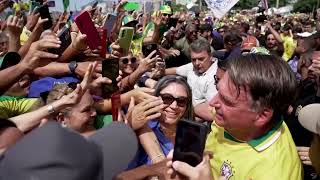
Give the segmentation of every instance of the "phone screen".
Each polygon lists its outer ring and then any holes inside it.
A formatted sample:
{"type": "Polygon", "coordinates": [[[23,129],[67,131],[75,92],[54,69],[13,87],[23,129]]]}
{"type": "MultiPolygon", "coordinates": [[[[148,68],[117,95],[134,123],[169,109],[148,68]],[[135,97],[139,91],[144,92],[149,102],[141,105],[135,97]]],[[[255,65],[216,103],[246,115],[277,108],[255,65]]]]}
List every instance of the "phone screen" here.
{"type": "Polygon", "coordinates": [[[176,160],[180,161],[185,162],[194,167],[196,166],[202,161],[203,157],[203,152],[204,150],[207,133],[207,126],[203,124],[194,121],[188,120],[181,120],[178,122],[175,143],[174,150],[173,161],[177,161],[176,160]]]}
{"type": "Polygon", "coordinates": [[[107,29],[107,37],[111,37],[112,29],[116,21],[117,17],[117,16],[110,14],[109,15],[108,13],[107,18],[103,27],[105,29],[107,29]]]}
{"type": "Polygon", "coordinates": [[[51,28],[53,24],[52,23],[52,19],[50,14],[48,5],[42,5],[39,9],[39,11],[41,19],[46,19],[47,17],[48,21],[46,21],[43,25],[44,30],[50,29],[51,28]]]}
{"type": "Polygon", "coordinates": [[[75,18],[75,22],[81,32],[82,33],[87,35],[87,41],[88,45],[92,50],[97,49],[101,44],[101,39],[95,26],[88,12],[86,11],[85,11],[79,15],[75,18]]]}
{"type": "Polygon", "coordinates": [[[119,90],[116,79],[119,75],[119,59],[117,58],[112,58],[114,59],[109,59],[102,61],[102,76],[105,77],[109,78],[112,82],[111,84],[107,84],[103,86],[103,97],[111,97],[111,95],[119,90]]]}
{"type": "Polygon", "coordinates": [[[66,50],[71,43],[72,40],[71,39],[70,31],[68,26],[66,25],[65,25],[58,34],[59,35],[57,35],[59,39],[61,42],[60,48],[58,49],[49,49],[49,52],[60,55],[66,50]]]}
{"type": "Polygon", "coordinates": [[[142,52],[144,56],[145,57],[146,57],[152,52],[155,50],[159,49],[158,48],[157,44],[146,44],[142,46],[142,52]]]}

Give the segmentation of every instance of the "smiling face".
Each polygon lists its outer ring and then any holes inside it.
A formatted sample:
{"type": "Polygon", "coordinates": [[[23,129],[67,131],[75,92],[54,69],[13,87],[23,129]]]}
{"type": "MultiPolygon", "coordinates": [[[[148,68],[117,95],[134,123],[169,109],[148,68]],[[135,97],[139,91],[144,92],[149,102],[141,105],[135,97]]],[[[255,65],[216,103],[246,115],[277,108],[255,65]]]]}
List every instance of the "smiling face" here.
{"type": "Polygon", "coordinates": [[[119,63],[121,71],[123,72],[125,76],[130,74],[134,72],[137,69],[138,65],[138,59],[135,57],[130,53],[129,52],[128,56],[121,57],[120,60],[120,65],[119,63]]]}
{"type": "Polygon", "coordinates": [[[218,93],[210,102],[210,106],[214,107],[216,112],[215,119],[215,123],[220,126],[225,128],[227,131],[232,132],[234,131],[246,133],[252,129],[250,128],[254,128],[254,122],[257,116],[257,112],[254,112],[251,107],[250,98],[249,100],[250,95],[242,88],[240,88],[240,93],[238,96],[236,87],[229,78],[227,71],[223,77],[220,81],[218,85],[219,89],[218,93]]]}
{"type": "Polygon", "coordinates": [[[186,111],[187,107],[188,100],[187,96],[187,92],[184,86],[180,84],[173,82],[168,85],[168,86],[164,88],[160,91],[160,95],[162,98],[166,106],[163,111],[163,122],[167,124],[176,124],[183,116],[186,111]]]}

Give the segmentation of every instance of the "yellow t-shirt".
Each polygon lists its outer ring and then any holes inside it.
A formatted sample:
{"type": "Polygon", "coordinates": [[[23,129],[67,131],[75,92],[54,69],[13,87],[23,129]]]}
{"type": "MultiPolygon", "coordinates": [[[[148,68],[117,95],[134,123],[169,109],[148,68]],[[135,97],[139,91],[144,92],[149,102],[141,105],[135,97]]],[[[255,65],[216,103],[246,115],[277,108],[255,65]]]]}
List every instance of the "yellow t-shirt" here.
{"type": "Polygon", "coordinates": [[[212,171],[215,179],[217,179],[221,176],[223,176],[228,180],[246,180],[250,179],[257,180],[298,180],[302,179],[303,170],[296,148],[288,128],[284,122],[283,122],[263,136],[248,142],[239,142],[221,128],[216,125],[212,125],[212,130],[207,139],[205,151],[209,151],[213,152],[214,156],[210,163],[212,167],[212,171]]]}
{"type": "Polygon", "coordinates": [[[20,115],[35,110],[34,107],[39,103],[39,99],[37,98],[24,98],[18,97],[4,96],[0,96],[0,118],[4,118],[8,119],[8,118],[20,115]]]}

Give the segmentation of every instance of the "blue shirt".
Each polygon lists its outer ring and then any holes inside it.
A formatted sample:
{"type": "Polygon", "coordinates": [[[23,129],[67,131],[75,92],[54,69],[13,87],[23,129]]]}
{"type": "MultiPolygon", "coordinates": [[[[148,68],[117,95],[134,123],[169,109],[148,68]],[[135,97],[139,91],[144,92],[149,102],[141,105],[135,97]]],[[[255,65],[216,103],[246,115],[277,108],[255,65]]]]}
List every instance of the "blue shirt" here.
{"type": "MultiPolygon", "coordinates": [[[[166,138],[164,134],[160,129],[160,124],[158,120],[153,120],[149,122],[148,125],[152,130],[155,134],[159,142],[161,148],[164,154],[167,155],[174,147],[173,143],[167,138],[166,138]]],[[[152,164],[151,160],[148,156],[143,147],[140,145],[136,156],[134,160],[129,164],[128,169],[132,169],[143,165],[148,165],[152,164]]]]}

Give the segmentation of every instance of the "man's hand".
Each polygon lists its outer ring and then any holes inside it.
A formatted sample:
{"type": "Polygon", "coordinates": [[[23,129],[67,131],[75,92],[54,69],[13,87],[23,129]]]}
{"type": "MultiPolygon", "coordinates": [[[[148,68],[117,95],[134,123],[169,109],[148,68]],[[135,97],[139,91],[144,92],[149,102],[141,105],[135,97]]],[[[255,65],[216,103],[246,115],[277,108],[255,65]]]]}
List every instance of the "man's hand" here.
{"type": "Polygon", "coordinates": [[[297,149],[301,162],[306,165],[312,165],[312,163],[309,156],[309,151],[310,147],[297,147],[297,149]]]}
{"type": "Polygon", "coordinates": [[[150,69],[154,68],[157,60],[162,59],[158,56],[160,55],[156,55],[153,59],[152,57],[156,54],[157,51],[155,50],[153,51],[145,58],[140,60],[139,67],[138,65],[139,70],[143,71],[141,72],[146,72],[152,70],[150,69]]]}
{"type": "Polygon", "coordinates": [[[162,13],[159,11],[158,10],[153,18],[153,21],[156,26],[159,27],[161,25],[162,21],[162,13]]]}
{"type": "Polygon", "coordinates": [[[170,168],[167,173],[171,175],[172,176],[174,176],[174,173],[177,172],[182,175],[186,177],[190,180],[213,180],[213,176],[211,170],[210,159],[212,159],[212,154],[208,153],[204,153],[203,159],[202,162],[195,167],[193,167],[188,164],[184,162],[178,161],[172,162],[173,153],[173,149],[168,155],[168,159],[170,159],[171,160],[167,162],[167,166],[170,168]]]}
{"type": "MultiPolygon", "coordinates": [[[[84,77],[87,69],[91,62],[79,62],[75,71],[78,76],[83,77],[84,77]]],[[[98,63],[97,64],[93,70],[93,75],[92,73],[93,78],[97,78],[103,76],[101,75],[102,71],[102,65],[100,62],[98,63]]]]}
{"type": "Polygon", "coordinates": [[[47,36],[42,39],[31,44],[30,48],[28,52],[21,62],[22,63],[30,70],[32,71],[34,69],[38,67],[44,66],[48,64],[53,60],[51,59],[57,59],[58,55],[47,52],[45,52],[49,49],[54,48],[60,48],[60,46],[61,42],[56,38],[50,35],[51,36],[47,36]]]}
{"type": "Polygon", "coordinates": [[[23,19],[19,18],[16,16],[14,16],[10,15],[7,20],[7,25],[6,23],[8,34],[9,32],[9,37],[11,38],[15,38],[19,37],[22,31],[23,25],[23,19]]]}
{"type": "Polygon", "coordinates": [[[34,11],[29,15],[27,17],[27,22],[26,27],[29,31],[33,31],[33,30],[37,23],[39,19],[40,15],[40,13],[34,11]]]}

